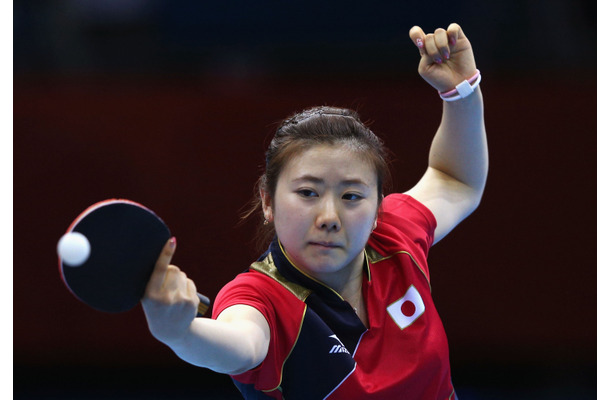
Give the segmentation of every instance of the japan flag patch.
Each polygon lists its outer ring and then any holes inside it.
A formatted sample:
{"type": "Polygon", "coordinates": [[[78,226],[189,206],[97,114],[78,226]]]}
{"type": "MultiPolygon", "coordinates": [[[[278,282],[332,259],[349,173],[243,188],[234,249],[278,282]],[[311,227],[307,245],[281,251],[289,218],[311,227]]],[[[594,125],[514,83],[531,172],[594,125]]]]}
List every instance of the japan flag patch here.
{"type": "Polygon", "coordinates": [[[402,329],[404,329],[409,326],[423,314],[425,310],[425,306],[421,296],[415,287],[411,285],[404,296],[387,307],[388,312],[396,324],[402,329]]]}

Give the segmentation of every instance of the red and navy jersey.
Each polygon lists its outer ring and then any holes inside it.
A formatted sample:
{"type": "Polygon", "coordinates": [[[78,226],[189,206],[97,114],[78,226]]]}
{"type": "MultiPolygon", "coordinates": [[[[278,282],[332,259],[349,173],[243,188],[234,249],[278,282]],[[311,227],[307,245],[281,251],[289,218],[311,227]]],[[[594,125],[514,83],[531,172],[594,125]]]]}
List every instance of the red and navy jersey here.
{"type": "Polygon", "coordinates": [[[436,220],[428,209],[407,194],[393,194],[384,199],[378,223],[367,244],[362,291],[368,314],[369,328],[365,327],[351,306],[334,290],[306,274],[290,262],[278,240],[274,241],[267,252],[245,272],[239,275],[219,292],[214,304],[213,319],[231,305],[242,304],[253,306],[264,315],[270,327],[271,337],[267,356],[258,367],[232,378],[246,399],[431,399],[456,400],[450,376],[448,345],[443,326],[432,301],[427,256],[432,243],[436,220]]]}

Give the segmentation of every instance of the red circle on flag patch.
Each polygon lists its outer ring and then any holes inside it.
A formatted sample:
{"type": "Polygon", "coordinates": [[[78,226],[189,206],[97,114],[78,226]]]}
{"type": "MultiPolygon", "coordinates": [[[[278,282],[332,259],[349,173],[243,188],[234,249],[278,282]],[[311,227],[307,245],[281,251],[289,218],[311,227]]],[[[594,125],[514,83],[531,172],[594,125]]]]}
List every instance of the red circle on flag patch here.
{"type": "Polygon", "coordinates": [[[416,307],[414,303],[408,300],[406,300],[401,306],[401,311],[405,316],[409,317],[413,316],[416,310],[416,307]]]}

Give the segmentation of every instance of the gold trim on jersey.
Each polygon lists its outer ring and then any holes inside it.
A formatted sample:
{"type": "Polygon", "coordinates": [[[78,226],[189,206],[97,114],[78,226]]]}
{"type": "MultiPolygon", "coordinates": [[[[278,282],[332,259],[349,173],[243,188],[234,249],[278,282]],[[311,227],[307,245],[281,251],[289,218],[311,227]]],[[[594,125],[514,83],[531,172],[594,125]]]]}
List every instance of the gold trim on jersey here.
{"type": "Polygon", "coordinates": [[[430,291],[432,291],[431,285],[429,280],[423,269],[421,268],[419,264],[414,258],[408,251],[398,251],[388,256],[384,256],[379,253],[370,247],[368,245],[366,248],[367,255],[370,259],[370,262],[373,264],[389,259],[398,254],[407,254],[415,264],[420,271],[424,276],[428,284],[430,291]]]}
{"type": "Polygon", "coordinates": [[[250,267],[251,269],[262,273],[270,277],[279,283],[300,300],[304,302],[311,293],[312,291],[296,283],[290,281],[281,275],[274,263],[271,251],[263,261],[253,263],[250,267]]]}

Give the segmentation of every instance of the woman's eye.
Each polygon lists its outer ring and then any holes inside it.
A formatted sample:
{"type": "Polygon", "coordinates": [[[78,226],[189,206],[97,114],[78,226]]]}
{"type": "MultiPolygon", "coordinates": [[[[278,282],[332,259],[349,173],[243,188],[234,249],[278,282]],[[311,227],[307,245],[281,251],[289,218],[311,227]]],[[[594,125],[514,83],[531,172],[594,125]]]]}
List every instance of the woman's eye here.
{"type": "Polygon", "coordinates": [[[302,189],[297,191],[298,194],[304,197],[313,197],[317,195],[313,190],[306,189],[302,189]]]}
{"type": "Polygon", "coordinates": [[[347,193],[343,195],[343,199],[345,200],[354,201],[359,200],[363,198],[362,196],[354,193],[347,193]]]}

